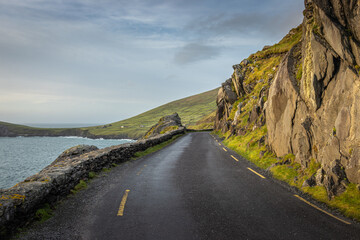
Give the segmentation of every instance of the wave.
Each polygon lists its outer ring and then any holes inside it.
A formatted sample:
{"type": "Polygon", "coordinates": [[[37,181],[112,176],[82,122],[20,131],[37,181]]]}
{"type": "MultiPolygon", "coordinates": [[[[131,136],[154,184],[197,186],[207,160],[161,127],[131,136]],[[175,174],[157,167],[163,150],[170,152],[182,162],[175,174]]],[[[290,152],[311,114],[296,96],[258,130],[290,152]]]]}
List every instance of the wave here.
{"type": "Polygon", "coordinates": [[[87,139],[85,137],[73,136],[59,136],[59,138],[69,138],[74,139],[72,138],[79,139],[87,139]]]}
{"type": "Polygon", "coordinates": [[[112,139],[96,138],[89,138],[85,137],[73,136],[59,136],[59,138],[76,139],[83,139],[95,141],[101,140],[102,142],[102,140],[111,141],[120,141],[131,142],[135,142],[135,140],[131,139],[112,139]]]}

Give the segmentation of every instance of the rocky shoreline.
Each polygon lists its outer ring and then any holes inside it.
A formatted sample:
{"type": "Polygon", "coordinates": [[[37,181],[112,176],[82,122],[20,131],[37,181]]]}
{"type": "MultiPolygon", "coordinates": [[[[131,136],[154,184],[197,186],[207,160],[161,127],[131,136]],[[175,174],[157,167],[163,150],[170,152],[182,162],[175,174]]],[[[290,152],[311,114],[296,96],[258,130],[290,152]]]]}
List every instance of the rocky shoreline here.
{"type": "Polygon", "coordinates": [[[178,129],[143,140],[132,143],[128,143],[109,147],[102,149],[97,149],[91,146],[71,149],[68,150],[61,155],[51,164],[36,174],[19,183],[13,187],[8,189],[0,189],[0,235],[10,232],[17,227],[23,224],[33,217],[36,210],[46,203],[53,203],[57,201],[70,193],[70,190],[74,188],[81,180],[88,178],[90,172],[99,172],[104,168],[108,168],[113,164],[121,163],[130,160],[136,152],[141,151],[171,139],[173,136],[185,133],[185,127],[180,127],[178,129]]]}

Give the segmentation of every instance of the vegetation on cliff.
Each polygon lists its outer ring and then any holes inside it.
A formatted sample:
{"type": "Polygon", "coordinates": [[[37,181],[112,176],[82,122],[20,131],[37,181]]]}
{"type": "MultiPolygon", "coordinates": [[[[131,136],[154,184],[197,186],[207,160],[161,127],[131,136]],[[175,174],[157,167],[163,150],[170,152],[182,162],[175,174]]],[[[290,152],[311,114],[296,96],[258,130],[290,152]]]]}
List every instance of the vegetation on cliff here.
{"type": "Polygon", "coordinates": [[[170,131],[176,130],[182,127],[181,119],[177,113],[174,113],[174,114],[162,117],[158,122],[158,123],[151,127],[146,133],[143,137],[143,139],[145,139],[156,136],[157,135],[166,133],[170,131]]]}
{"type": "Polygon", "coordinates": [[[230,79],[224,82],[218,93],[215,125],[216,133],[225,138],[224,144],[247,158],[258,166],[269,171],[276,178],[282,180],[334,208],[338,209],[351,218],[360,220],[360,180],[359,151],[360,134],[355,119],[359,119],[356,101],[359,96],[358,83],[359,47],[360,28],[355,23],[359,16],[356,12],[349,14],[343,11],[352,11],[348,1],[338,4],[307,0],[303,24],[289,32],[285,38],[273,46],[268,46],[233,67],[235,72],[230,79]]]}

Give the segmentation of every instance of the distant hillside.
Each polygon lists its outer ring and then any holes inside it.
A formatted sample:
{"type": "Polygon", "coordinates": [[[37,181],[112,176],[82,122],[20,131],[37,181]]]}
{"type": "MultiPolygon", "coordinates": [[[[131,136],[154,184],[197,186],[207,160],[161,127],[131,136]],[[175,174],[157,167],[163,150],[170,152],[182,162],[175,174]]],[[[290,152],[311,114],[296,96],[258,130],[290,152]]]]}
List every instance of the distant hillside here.
{"type": "Polygon", "coordinates": [[[153,109],[131,118],[117,122],[99,126],[82,128],[37,128],[3,122],[0,122],[0,136],[78,136],[94,138],[131,138],[135,139],[141,137],[153,125],[162,117],[177,112],[181,118],[184,125],[188,125],[193,124],[216,110],[216,99],[218,88],[210,91],[171,102],[153,109]]]}
{"type": "Polygon", "coordinates": [[[182,120],[183,125],[187,125],[194,124],[205,116],[216,110],[216,99],[218,88],[210,91],[171,102],[153,109],[131,118],[121,121],[106,125],[87,128],[83,128],[90,131],[88,132],[95,135],[125,135],[132,138],[137,138],[141,136],[162,117],[177,112],[182,120]]]}

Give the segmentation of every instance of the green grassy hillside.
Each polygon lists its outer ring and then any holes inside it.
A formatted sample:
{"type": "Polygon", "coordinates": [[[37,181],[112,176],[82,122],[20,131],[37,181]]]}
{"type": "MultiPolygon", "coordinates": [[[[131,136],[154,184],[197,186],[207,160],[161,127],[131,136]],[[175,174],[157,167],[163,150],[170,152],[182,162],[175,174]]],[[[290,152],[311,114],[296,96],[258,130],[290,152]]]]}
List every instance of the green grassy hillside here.
{"type": "Polygon", "coordinates": [[[182,120],[183,125],[190,125],[195,123],[212,112],[216,110],[216,100],[218,89],[215,89],[210,91],[171,102],[153,109],[131,118],[121,121],[106,125],[87,128],[82,128],[90,131],[88,132],[95,135],[126,135],[132,138],[138,138],[145,134],[146,131],[158,121],[161,117],[177,112],[182,120]]]}
{"type": "Polygon", "coordinates": [[[3,122],[0,122],[0,136],[79,136],[88,137],[119,138],[131,138],[135,139],[143,136],[150,127],[157,123],[161,117],[177,112],[181,118],[183,125],[189,125],[197,122],[204,117],[215,111],[216,107],[216,100],[218,89],[215,89],[210,91],[174,101],[153,109],[131,118],[109,124],[99,126],[82,128],[37,128],[3,122]]]}
{"type": "Polygon", "coordinates": [[[31,127],[23,125],[9,123],[0,121],[0,137],[3,136],[8,136],[12,137],[19,136],[84,136],[82,135],[87,133],[78,128],[43,128],[31,127]]]}

